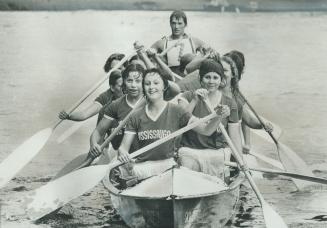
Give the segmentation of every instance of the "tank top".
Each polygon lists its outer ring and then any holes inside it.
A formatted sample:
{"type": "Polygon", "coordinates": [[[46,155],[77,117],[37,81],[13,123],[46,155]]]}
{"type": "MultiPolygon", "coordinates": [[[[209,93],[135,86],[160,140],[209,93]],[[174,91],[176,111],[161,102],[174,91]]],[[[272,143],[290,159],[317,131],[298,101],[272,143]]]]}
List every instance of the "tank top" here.
{"type": "Polygon", "coordinates": [[[162,38],[166,40],[165,44],[164,49],[165,50],[173,46],[178,42],[180,42],[180,44],[170,50],[167,54],[167,62],[169,67],[173,67],[181,65],[180,64],[180,59],[184,54],[191,53],[196,54],[194,42],[190,36],[184,37],[186,38],[173,40],[171,38],[166,36],[166,37],[162,38]]]}

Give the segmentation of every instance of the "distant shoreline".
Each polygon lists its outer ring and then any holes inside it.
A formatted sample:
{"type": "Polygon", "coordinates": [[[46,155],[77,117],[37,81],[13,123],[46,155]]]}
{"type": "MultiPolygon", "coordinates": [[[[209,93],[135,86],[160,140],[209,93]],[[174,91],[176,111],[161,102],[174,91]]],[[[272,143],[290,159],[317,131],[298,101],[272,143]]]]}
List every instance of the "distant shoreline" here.
{"type": "Polygon", "coordinates": [[[176,9],[182,9],[186,11],[228,12],[280,12],[322,12],[327,11],[327,2],[323,0],[182,0],[178,1],[172,0],[123,0],[125,1],[117,0],[95,0],[91,1],[87,0],[72,0],[68,1],[64,0],[0,0],[0,11],[68,11],[91,10],[115,11],[119,10],[166,11],[170,11],[176,9]]]}

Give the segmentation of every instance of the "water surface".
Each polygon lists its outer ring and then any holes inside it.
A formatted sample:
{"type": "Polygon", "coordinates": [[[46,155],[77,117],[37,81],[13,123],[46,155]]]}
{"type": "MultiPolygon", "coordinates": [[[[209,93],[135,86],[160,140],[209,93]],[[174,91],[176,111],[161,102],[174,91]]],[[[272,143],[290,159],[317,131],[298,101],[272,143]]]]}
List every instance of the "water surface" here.
{"type": "MultiPolygon", "coordinates": [[[[107,56],[114,52],[130,52],[134,41],[138,40],[148,46],[156,40],[170,32],[168,20],[170,12],[114,11],[79,11],[75,12],[0,12],[0,99],[0,161],[4,158],[25,140],[41,129],[51,126],[56,120],[58,111],[67,109],[83,95],[91,85],[104,76],[102,68],[107,56]]],[[[188,12],[189,21],[188,32],[206,41],[222,54],[233,49],[243,51],[246,59],[246,68],[241,87],[243,92],[259,113],[280,126],[283,130],[281,141],[297,152],[314,171],[316,175],[327,178],[326,154],[327,146],[327,121],[324,116],[327,111],[327,41],[327,15],[322,13],[295,13],[241,14],[188,12]]],[[[56,140],[72,123],[64,123],[58,128],[42,151],[19,173],[18,177],[0,192],[2,199],[10,205],[20,206],[14,199],[15,194],[41,185],[57,172],[64,164],[76,156],[88,151],[88,137],[95,123],[90,122],[62,144],[57,144],[56,140]]],[[[307,192],[295,193],[295,187],[289,180],[277,178],[256,180],[265,198],[284,218],[291,227],[327,227],[327,223],[323,216],[327,214],[326,190],[318,186],[307,192]]],[[[75,218],[64,217],[45,222],[54,227],[63,224],[100,227],[109,226],[107,214],[110,206],[106,191],[100,185],[90,193],[74,201],[75,218]]],[[[244,187],[241,208],[232,227],[263,227],[263,220],[258,203],[250,189],[244,187]]],[[[255,149],[271,157],[276,158],[275,146],[266,144],[262,140],[254,138],[255,149]]],[[[26,221],[18,217],[14,226],[26,221]]],[[[91,97],[85,105],[93,101],[91,97]]]]}

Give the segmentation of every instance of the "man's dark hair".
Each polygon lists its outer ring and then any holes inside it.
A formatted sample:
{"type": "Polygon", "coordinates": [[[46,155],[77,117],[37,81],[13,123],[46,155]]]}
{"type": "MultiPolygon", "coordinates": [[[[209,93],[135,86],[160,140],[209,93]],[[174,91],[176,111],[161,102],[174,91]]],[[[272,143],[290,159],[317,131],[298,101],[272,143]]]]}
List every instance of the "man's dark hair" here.
{"type": "Polygon", "coordinates": [[[177,10],[175,12],[174,10],[170,16],[170,23],[171,23],[173,18],[180,19],[178,18],[182,18],[186,26],[187,24],[187,19],[186,15],[183,11],[177,10]]]}

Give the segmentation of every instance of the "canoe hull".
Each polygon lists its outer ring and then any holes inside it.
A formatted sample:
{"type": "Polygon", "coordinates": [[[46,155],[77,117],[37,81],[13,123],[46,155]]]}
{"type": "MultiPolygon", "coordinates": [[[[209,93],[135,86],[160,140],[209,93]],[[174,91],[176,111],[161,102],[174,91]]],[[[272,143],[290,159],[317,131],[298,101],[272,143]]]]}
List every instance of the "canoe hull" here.
{"type": "Polygon", "coordinates": [[[164,199],[135,199],[131,197],[111,195],[112,203],[124,220],[128,226],[133,227],[171,228],[198,227],[214,227],[216,228],[223,227],[234,214],[236,205],[239,198],[239,188],[237,187],[232,190],[221,193],[217,195],[197,198],[168,200],[164,199]]]}
{"type": "Polygon", "coordinates": [[[146,227],[148,228],[153,227],[153,228],[174,227],[173,209],[172,201],[164,200],[135,199],[128,197],[122,197],[111,195],[112,202],[114,206],[125,222],[129,227],[137,228],[146,227]]]}
{"type": "Polygon", "coordinates": [[[239,187],[234,189],[217,195],[200,198],[176,200],[174,206],[174,220],[175,222],[174,227],[178,228],[189,227],[214,227],[218,228],[222,227],[233,217],[235,210],[236,204],[239,198],[239,187]]]}
{"type": "Polygon", "coordinates": [[[176,199],[172,198],[158,199],[138,198],[128,196],[111,194],[111,198],[113,205],[129,227],[170,228],[203,227],[209,227],[218,228],[222,227],[233,217],[239,197],[240,188],[243,178],[241,177],[234,181],[226,191],[222,191],[217,194],[208,196],[176,199]]]}

